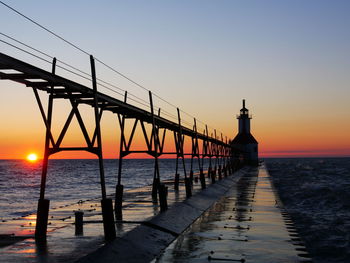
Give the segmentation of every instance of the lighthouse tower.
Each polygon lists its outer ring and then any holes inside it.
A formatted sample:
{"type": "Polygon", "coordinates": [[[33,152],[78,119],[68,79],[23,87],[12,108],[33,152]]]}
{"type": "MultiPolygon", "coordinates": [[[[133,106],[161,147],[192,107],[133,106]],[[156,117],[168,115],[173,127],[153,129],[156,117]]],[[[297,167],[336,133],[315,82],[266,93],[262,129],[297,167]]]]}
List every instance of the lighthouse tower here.
{"type": "Polygon", "coordinates": [[[238,133],[231,143],[234,152],[239,152],[243,158],[244,163],[251,165],[258,165],[258,143],[250,132],[250,123],[251,117],[248,110],[245,106],[245,101],[243,98],[243,106],[241,110],[239,115],[237,115],[239,130],[238,128],[238,133]]]}

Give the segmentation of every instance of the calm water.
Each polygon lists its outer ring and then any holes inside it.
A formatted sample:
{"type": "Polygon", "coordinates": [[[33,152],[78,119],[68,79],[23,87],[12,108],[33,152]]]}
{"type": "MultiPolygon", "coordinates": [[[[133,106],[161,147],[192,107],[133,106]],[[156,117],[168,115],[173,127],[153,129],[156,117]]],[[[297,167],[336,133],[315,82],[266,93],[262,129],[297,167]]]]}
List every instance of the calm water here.
{"type": "MultiPolygon", "coordinates": [[[[101,193],[99,179],[98,160],[50,160],[47,181],[46,198],[50,199],[50,207],[56,207],[65,204],[75,203],[80,200],[84,200],[101,197],[101,193]]],[[[0,220],[8,219],[36,212],[37,200],[39,197],[41,166],[40,162],[34,164],[21,160],[0,160],[0,220]]],[[[136,160],[123,160],[122,184],[127,189],[148,185],[152,183],[154,162],[153,160],[141,159],[136,160]]],[[[107,194],[114,194],[115,190],[118,160],[105,160],[105,170],[107,194]]],[[[176,160],[172,159],[162,159],[160,162],[160,171],[161,179],[174,178],[176,160]]],[[[198,171],[198,162],[194,162],[194,172],[198,171]]],[[[186,160],[186,167],[189,171],[190,164],[190,160],[186,160]]],[[[182,176],[182,165],[179,165],[180,176],[182,176]]],[[[209,163],[205,162],[205,167],[209,163]]]]}
{"type": "MultiPolygon", "coordinates": [[[[298,230],[315,262],[323,263],[328,262],[350,262],[350,158],[310,158],[296,159],[265,159],[266,163],[275,185],[286,208],[292,217],[298,230]]],[[[55,207],[93,198],[100,198],[98,160],[50,160],[47,185],[47,197],[51,200],[50,207],[55,207]]],[[[37,200],[39,195],[41,167],[40,163],[33,164],[19,160],[0,160],[0,219],[8,219],[28,214],[36,211],[37,200]]],[[[127,189],[152,184],[154,160],[124,160],[123,178],[122,182],[127,189]]],[[[118,162],[114,160],[105,160],[106,185],[108,194],[114,194],[118,162]]],[[[160,160],[161,174],[161,179],[173,178],[175,170],[175,159],[160,160]]],[[[191,161],[187,160],[186,165],[188,170],[191,161]]],[[[198,168],[197,163],[194,167],[198,168]]]]}
{"type": "Polygon", "coordinates": [[[292,217],[298,230],[315,262],[323,263],[330,262],[350,262],[350,158],[306,158],[304,159],[265,159],[267,167],[278,191],[281,199],[284,205],[292,217]]]}

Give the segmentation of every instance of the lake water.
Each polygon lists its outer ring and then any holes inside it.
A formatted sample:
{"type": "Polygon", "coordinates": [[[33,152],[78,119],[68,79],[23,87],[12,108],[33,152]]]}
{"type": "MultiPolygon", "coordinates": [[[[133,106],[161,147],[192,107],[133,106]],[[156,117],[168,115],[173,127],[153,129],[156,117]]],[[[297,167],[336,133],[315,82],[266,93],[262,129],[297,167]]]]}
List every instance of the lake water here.
{"type": "Polygon", "coordinates": [[[306,244],[306,247],[313,258],[314,262],[324,263],[335,262],[350,262],[350,158],[295,158],[291,159],[265,159],[267,167],[285,207],[291,216],[300,235],[306,244]]]}
{"type": "MultiPolygon", "coordinates": [[[[295,158],[287,159],[270,158],[265,160],[266,165],[286,209],[290,214],[301,237],[305,241],[307,249],[316,263],[337,262],[350,262],[350,158],[295,158]]],[[[50,201],[51,208],[84,200],[101,197],[98,164],[98,160],[50,160],[47,183],[46,196],[50,201]]],[[[36,212],[37,200],[39,196],[41,169],[41,162],[31,163],[21,160],[0,160],[0,219],[5,220],[36,212]]],[[[150,159],[138,159],[136,160],[124,160],[122,183],[126,189],[152,184],[154,161],[150,159]]],[[[115,190],[118,160],[105,160],[105,166],[107,194],[113,195],[115,190]]],[[[160,170],[161,180],[174,178],[176,160],[172,159],[160,159],[160,170]]],[[[198,165],[195,159],[194,166],[194,172],[198,172],[198,165]]],[[[186,160],[186,166],[188,171],[190,166],[190,160],[186,160]]],[[[182,165],[178,171],[182,174],[182,165]]],[[[204,169],[208,166],[207,160],[204,169]]]]}
{"type": "MultiPolygon", "coordinates": [[[[66,204],[76,203],[80,200],[84,200],[101,197],[98,160],[50,160],[47,181],[46,193],[45,198],[50,199],[50,207],[57,207],[66,204]]],[[[25,215],[36,212],[37,202],[40,190],[41,170],[41,162],[31,163],[24,160],[0,160],[0,219],[4,220],[25,215]]],[[[125,189],[135,188],[151,184],[153,180],[154,166],[154,160],[150,159],[125,159],[123,162],[122,183],[125,189]]],[[[118,160],[104,160],[107,194],[113,195],[115,192],[115,187],[117,180],[118,160]]],[[[162,179],[174,179],[176,159],[159,159],[161,181],[162,179]]],[[[195,158],[193,168],[194,172],[198,172],[198,162],[195,158]]],[[[179,172],[181,178],[183,175],[182,163],[179,159],[179,172]]],[[[188,172],[190,167],[190,160],[186,160],[186,167],[188,172]]],[[[204,168],[208,167],[208,160],[205,158],[204,168]]]]}

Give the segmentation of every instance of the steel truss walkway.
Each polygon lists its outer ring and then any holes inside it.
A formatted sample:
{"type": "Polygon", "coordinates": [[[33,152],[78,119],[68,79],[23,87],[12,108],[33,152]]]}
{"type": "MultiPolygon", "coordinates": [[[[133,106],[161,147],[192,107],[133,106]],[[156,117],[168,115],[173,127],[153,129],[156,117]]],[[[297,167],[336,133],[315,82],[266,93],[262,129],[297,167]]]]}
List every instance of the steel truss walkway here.
{"type": "Polygon", "coordinates": [[[117,220],[122,220],[123,185],[121,183],[122,159],[130,153],[146,153],[154,157],[155,164],[152,193],[153,200],[159,201],[162,212],[167,209],[167,190],[160,180],[158,161],[158,157],[165,154],[175,154],[177,158],[174,188],[178,188],[179,181],[178,168],[178,162],[181,158],[184,171],[184,178],[187,198],[192,195],[191,188],[193,177],[193,160],[197,159],[200,172],[200,179],[202,188],[206,188],[203,167],[203,158],[210,158],[208,174],[214,183],[217,175],[220,180],[222,175],[233,172],[240,165],[238,160],[232,158],[233,154],[230,144],[222,136],[218,138],[215,130],[215,137],[209,136],[207,127],[203,134],[197,131],[196,119],[194,119],[193,130],[181,125],[181,118],[179,109],[177,109],[178,117],[178,124],[160,116],[160,111],[155,115],[152,98],[153,93],[149,92],[150,105],[150,112],[127,103],[127,93],[122,101],[97,91],[97,85],[94,58],[90,55],[92,83],[92,89],[73,81],[59,76],[55,74],[56,66],[56,58],[52,63],[52,72],[48,72],[39,68],[4,54],[0,52],[0,79],[15,81],[33,89],[46,129],[45,148],[42,173],[40,197],[38,204],[36,231],[36,238],[40,240],[46,238],[49,206],[49,200],[45,199],[45,191],[48,161],[51,155],[61,151],[87,151],[97,155],[99,161],[102,198],[101,203],[105,237],[107,241],[115,238],[114,212],[117,220]],[[113,213],[112,200],[106,197],[101,134],[100,121],[104,110],[117,114],[121,132],[119,155],[118,183],[116,187],[115,208],[113,213]],[[71,107],[70,113],[57,139],[54,138],[51,128],[53,109],[53,103],[55,99],[65,99],[69,100],[71,107]],[[63,140],[74,116],[78,122],[86,143],[85,147],[78,146],[66,147],[61,146],[63,140]],[[89,135],[79,110],[80,104],[91,105],[94,109],[95,128],[93,135],[89,135]],[[135,131],[140,124],[147,149],[140,151],[133,151],[131,147],[135,131]],[[176,152],[164,152],[164,143],[167,129],[173,133],[176,152]],[[44,110],[38,91],[43,91],[49,94],[47,111],[44,110]],[[127,137],[125,133],[125,119],[133,119],[134,121],[131,132],[127,137]],[[185,135],[191,139],[191,153],[184,153],[185,135]],[[191,165],[188,177],[185,165],[185,156],[191,156],[191,165]],[[152,125],[152,133],[147,132],[145,124],[152,125]],[[17,73],[9,73],[5,70],[13,70],[17,73]],[[201,153],[199,145],[200,139],[202,144],[201,153]],[[212,167],[212,158],[216,159],[212,167]]]}

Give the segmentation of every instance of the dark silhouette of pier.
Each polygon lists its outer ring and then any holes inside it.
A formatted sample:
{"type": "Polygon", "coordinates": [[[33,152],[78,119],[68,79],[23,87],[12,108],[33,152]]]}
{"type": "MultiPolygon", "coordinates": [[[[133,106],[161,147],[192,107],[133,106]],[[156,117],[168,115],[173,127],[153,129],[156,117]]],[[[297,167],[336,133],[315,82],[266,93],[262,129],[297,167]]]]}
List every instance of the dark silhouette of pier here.
{"type": "Polygon", "coordinates": [[[193,169],[196,162],[200,173],[199,178],[202,189],[206,188],[205,173],[203,169],[204,158],[209,158],[208,177],[214,182],[231,173],[240,166],[238,158],[233,159],[232,148],[229,141],[221,135],[217,137],[216,130],[210,136],[207,125],[202,133],[197,130],[197,123],[194,117],[193,122],[192,130],[182,124],[181,112],[177,107],[177,123],[162,116],[160,108],[156,114],[153,102],[152,92],[149,90],[149,107],[148,111],[128,103],[128,93],[125,92],[123,101],[98,91],[94,57],[90,55],[92,89],[69,79],[56,75],[56,57],[52,61],[52,71],[49,72],[0,52],[0,79],[15,81],[32,89],[46,128],[45,147],[41,180],[40,195],[38,206],[35,237],[39,240],[46,238],[49,208],[49,200],[45,198],[46,182],[48,167],[48,160],[53,154],[64,151],[87,151],[97,156],[99,160],[100,181],[102,198],[101,202],[104,231],[106,240],[111,240],[115,238],[115,219],[122,220],[123,187],[122,182],[122,159],[132,153],[146,153],[154,158],[154,170],[152,190],[152,197],[155,202],[159,202],[161,212],[167,210],[167,187],[162,183],[159,171],[158,158],[163,155],[176,155],[176,165],[174,188],[178,189],[180,181],[178,170],[181,160],[187,199],[192,196],[193,169]],[[117,115],[121,133],[119,155],[119,163],[114,208],[112,200],[106,194],[100,120],[105,110],[117,115]],[[71,110],[62,129],[56,139],[53,135],[52,120],[54,115],[53,106],[56,99],[64,99],[69,101],[71,110]],[[74,116],[76,117],[87,146],[76,146],[64,147],[62,144],[74,116]],[[95,125],[93,134],[89,134],[79,108],[82,104],[94,107],[93,116],[95,125]],[[141,129],[146,148],[142,150],[133,150],[131,146],[137,127],[141,129]],[[166,152],[164,146],[165,138],[168,134],[172,134],[175,144],[175,152],[166,152]],[[45,111],[39,92],[46,92],[48,96],[48,107],[45,111]],[[133,120],[131,132],[127,133],[125,127],[126,119],[133,120]],[[185,152],[186,141],[190,141],[191,152],[185,152]],[[185,157],[191,158],[191,165],[189,169],[185,164],[185,157]],[[9,74],[8,69],[17,72],[9,74]],[[186,136],[191,140],[185,140],[186,136]]]}

